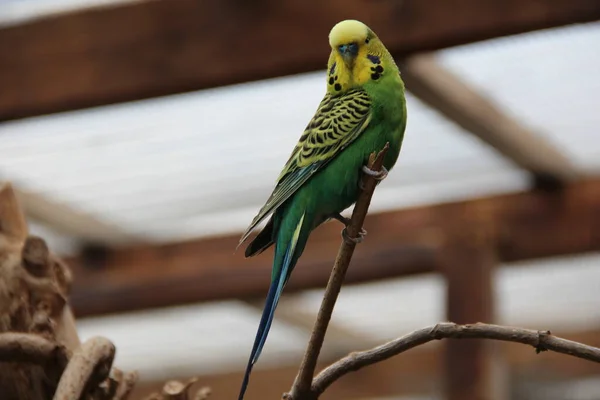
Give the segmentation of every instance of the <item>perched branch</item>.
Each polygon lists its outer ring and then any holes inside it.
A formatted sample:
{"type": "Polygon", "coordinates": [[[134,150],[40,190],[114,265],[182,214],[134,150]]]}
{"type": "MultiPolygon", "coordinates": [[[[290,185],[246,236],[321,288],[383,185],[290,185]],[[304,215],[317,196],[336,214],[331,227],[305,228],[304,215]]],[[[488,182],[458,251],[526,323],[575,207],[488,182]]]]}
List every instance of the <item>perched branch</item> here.
{"type": "Polygon", "coordinates": [[[70,360],[59,382],[58,387],[54,396],[54,400],[79,399],[88,388],[94,387],[107,378],[110,372],[115,353],[115,348],[113,344],[105,338],[99,337],[95,337],[85,342],[74,354],[70,360]]]}
{"type": "Polygon", "coordinates": [[[334,382],[348,373],[385,360],[413,348],[431,341],[450,338],[455,339],[488,339],[520,343],[533,346],[537,353],[549,350],[600,363],[600,349],[550,335],[550,331],[538,331],[520,328],[494,325],[480,323],[468,325],[459,325],[447,322],[421,329],[369,350],[352,353],[321,371],[312,383],[311,392],[312,398],[317,398],[334,382]]]}
{"type": "MultiPolygon", "coordinates": [[[[330,319],[347,270],[355,248],[356,243],[349,240],[344,240],[340,248],[326,288],[323,300],[298,374],[290,392],[283,396],[291,400],[310,399],[311,385],[319,355],[330,319]]],[[[377,184],[377,179],[373,176],[365,174],[362,184],[363,189],[357,201],[349,224],[346,228],[346,233],[351,239],[359,236],[369,207],[374,190],[377,184]]],[[[376,155],[372,153],[369,159],[368,168],[375,172],[382,171],[383,161],[390,144],[386,144],[384,148],[376,155]]]]}
{"type": "Polygon", "coordinates": [[[53,360],[64,367],[67,363],[67,350],[62,346],[37,335],[25,333],[12,333],[0,333],[0,362],[24,362],[42,365],[52,362],[53,360]]]}

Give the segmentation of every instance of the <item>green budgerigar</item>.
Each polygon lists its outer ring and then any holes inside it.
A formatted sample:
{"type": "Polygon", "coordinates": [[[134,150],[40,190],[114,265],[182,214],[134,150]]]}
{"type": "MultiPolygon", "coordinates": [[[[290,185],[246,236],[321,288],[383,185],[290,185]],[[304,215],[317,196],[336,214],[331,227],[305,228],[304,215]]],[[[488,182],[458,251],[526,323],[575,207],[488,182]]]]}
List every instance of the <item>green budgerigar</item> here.
{"type": "Polygon", "coordinates": [[[390,146],[384,161],[385,170],[390,171],[398,159],[403,139],[407,116],[403,82],[398,68],[389,52],[373,31],[363,23],[355,20],[345,20],[335,25],[328,36],[331,49],[327,71],[327,91],[314,116],[299,139],[280,175],[271,195],[240,240],[240,244],[246,240],[253,229],[266,218],[271,216],[265,227],[248,246],[245,252],[246,257],[255,256],[275,243],[271,283],[239,396],[239,400],[243,399],[251,371],[265,343],[281,293],[295,265],[303,251],[311,231],[324,222],[333,218],[348,223],[339,213],[354,204],[359,196],[361,173],[371,171],[365,167],[370,153],[380,151],[388,141],[390,146]]]}

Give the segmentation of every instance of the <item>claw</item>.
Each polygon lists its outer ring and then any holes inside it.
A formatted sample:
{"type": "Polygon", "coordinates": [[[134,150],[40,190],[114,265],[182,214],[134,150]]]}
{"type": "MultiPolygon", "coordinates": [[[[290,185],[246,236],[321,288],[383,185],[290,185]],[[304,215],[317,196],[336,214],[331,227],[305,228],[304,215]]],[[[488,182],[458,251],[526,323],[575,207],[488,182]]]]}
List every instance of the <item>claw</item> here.
{"type": "Polygon", "coordinates": [[[366,236],[367,232],[364,228],[361,228],[360,232],[358,233],[358,237],[354,238],[349,237],[347,233],[347,227],[350,223],[350,219],[345,217],[338,213],[330,215],[330,218],[335,219],[341,222],[345,227],[342,231],[342,237],[346,243],[351,243],[355,243],[353,244],[361,243],[365,236],[366,236]]]}
{"type": "Polygon", "coordinates": [[[367,233],[367,231],[363,228],[362,227],[356,238],[352,238],[348,235],[347,230],[347,228],[344,228],[341,234],[344,241],[349,244],[357,244],[362,242],[367,233]]]}
{"type": "Polygon", "coordinates": [[[379,171],[375,171],[369,168],[365,165],[363,165],[362,170],[365,174],[369,175],[380,181],[386,178],[388,174],[388,170],[384,167],[382,165],[382,169],[379,171]]]}
{"type": "MultiPolygon", "coordinates": [[[[365,174],[372,176],[377,180],[380,181],[386,178],[388,174],[388,170],[384,167],[379,171],[376,171],[372,170],[365,165],[363,165],[362,170],[365,174]]],[[[364,191],[364,184],[362,178],[359,182],[359,188],[364,191]]]]}

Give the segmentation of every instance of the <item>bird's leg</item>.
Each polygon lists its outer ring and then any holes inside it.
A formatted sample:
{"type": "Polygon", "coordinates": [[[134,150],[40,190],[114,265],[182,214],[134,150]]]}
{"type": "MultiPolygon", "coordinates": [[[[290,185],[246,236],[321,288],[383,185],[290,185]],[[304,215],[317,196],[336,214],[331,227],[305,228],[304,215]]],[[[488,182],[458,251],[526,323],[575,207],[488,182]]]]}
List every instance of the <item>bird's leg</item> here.
{"type": "Polygon", "coordinates": [[[350,243],[354,243],[356,244],[362,242],[367,233],[367,232],[363,227],[358,234],[358,237],[354,238],[349,237],[347,233],[347,227],[350,223],[350,219],[343,216],[339,213],[331,214],[331,218],[339,221],[346,226],[342,231],[342,237],[346,242],[350,243]]]}
{"type": "MultiPolygon", "coordinates": [[[[365,165],[362,166],[362,171],[366,174],[371,176],[378,181],[380,181],[386,178],[388,174],[388,170],[384,167],[379,171],[375,171],[369,168],[365,165]]],[[[360,190],[364,190],[362,179],[359,183],[360,190]]]]}
{"type": "Polygon", "coordinates": [[[340,222],[346,226],[349,225],[350,221],[350,219],[343,216],[339,213],[335,213],[331,215],[331,218],[336,220],[340,222]]]}

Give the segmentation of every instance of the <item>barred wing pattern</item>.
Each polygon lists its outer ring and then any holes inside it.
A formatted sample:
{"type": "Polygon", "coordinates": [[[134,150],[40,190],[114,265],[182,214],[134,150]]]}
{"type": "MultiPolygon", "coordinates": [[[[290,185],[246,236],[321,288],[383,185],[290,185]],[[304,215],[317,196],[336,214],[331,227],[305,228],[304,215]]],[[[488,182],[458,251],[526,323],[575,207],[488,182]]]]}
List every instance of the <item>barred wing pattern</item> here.
{"type": "Polygon", "coordinates": [[[362,89],[353,89],[341,95],[334,96],[327,94],[321,102],[313,118],[305,129],[279,177],[275,189],[241,238],[240,244],[246,240],[252,230],[292,195],[313,175],[321,169],[341,151],[351,143],[364,131],[371,119],[370,107],[371,103],[369,95],[362,89]]]}

